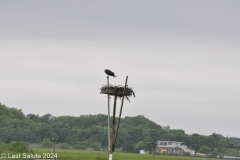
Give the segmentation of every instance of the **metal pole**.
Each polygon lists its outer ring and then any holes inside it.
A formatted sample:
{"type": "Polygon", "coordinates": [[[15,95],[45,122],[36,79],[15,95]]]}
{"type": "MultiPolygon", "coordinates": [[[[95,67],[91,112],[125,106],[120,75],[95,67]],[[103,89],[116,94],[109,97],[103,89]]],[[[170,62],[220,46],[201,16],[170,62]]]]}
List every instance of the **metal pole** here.
{"type": "MultiPolygon", "coordinates": [[[[108,93],[108,147],[109,153],[111,151],[111,147],[110,146],[111,142],[110,135],[110,103],[109,98],[110,98],[108,93]]],[[[107,76],[107,83],[109,89],[109,76],[107,76]]]]}
{"type": "Polygon", "coordinates": [[[109,154],[109,160],[112,160],[112,154],[109,154]]]}
{"type": "Polygon", "coordinates": [[[123,95],[121,105],[119,116],[118,124],[117,125],[117,129],[115,135],[114,145],[115,145],[118,133],[119,126],[121,118],[122,110],[125,96],[125,91],[127,86],[128,76],[126,76],[125,86],[123,91],[123,95]]]}

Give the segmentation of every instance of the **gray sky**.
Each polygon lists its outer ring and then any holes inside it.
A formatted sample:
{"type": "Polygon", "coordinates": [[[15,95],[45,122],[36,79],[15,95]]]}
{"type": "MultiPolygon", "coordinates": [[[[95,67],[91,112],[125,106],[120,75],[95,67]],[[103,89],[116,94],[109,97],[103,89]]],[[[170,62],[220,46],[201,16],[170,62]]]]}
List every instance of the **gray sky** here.
{"type": "Polygon", "coordinates": [[[214,132],[227,136],[240,137],[239,121],[240,103],[240,62],[240,23],[239,19],[240,11],[240,1],[234,0],[186,0],[144,1],[140,0],[102,1],[55,0],[35,1],[28,0],[22,1],[0,0],[0,102],[10,107],[21,109],[26,114],[32,113],[42,115],[48,113],[58,116],[63,115],[76,116],[90,114],[107,114],[107,96],[99,94],[101,86],[106,84],[106,76],[103,71],[107,68],[115,72],[118,77],[109,79],[112,84],[124,84],[126,75],[129,75],[129,85],[136,91],[136,98],[132,98],[130,103],[126,101],[123,111],[123,116],[131,116],[142,115],[161,125],[169,125],[173,129],[183,129],[189,134],[196,133],[208,135],[214,132]]]}

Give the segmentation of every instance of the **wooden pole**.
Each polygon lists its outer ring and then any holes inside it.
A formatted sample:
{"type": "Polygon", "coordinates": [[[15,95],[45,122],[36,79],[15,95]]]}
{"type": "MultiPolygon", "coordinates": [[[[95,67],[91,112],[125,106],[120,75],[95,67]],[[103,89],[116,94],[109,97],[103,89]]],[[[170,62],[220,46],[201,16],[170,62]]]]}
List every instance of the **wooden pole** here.
{"type": "Polygon", "coordinates": [[[154,160],[155,147],[156,143],[152,142],[145,142],[148,144],[152,144],[152,160],[154,160]]]}
{"type": "Polygon", "coordinates": [[[55,145],[56,141],[54,141],[54,145],[53,150],[54,158],[55,160],[55,145]]]}
{"type": "Polygon", "coordinates": [[[112,129],[112,135],[111,139],[112,137],[111,142],[112,142],[111,147],[111,153],[114,152],[115,146],[114,141],[115,143],[115,122],[116,108],[117,99],[117,95],[115,95],[114,98],[113,114],[113,118],[112,129]]]}
{"type": "MultiPolygon", "coordinates": [[[[111,142],[110,133],[110,99],[109,101],[110,97],[108,93],[108,149],[110,153],[111,149],[111,145],[110,147],[111,142]]],[[[109,76],[107,76],[107,83],[109,89],[109,76]]]]}
{"type": "Polygon", "coordinates": [[[155,143],[152,143],[152,160],[154,160],[154,156],[155,148],[155,143]]]}
{"type": "Polygon", "coordinates": [[[123,95],[121,105],[119,116],[118,124],[117,125],[117,129],[115,135],[115,139],[113,144],[115,145],[118,133],[119,126],[121,118],[122,110],[124,101],[126,88],[127,86],[128,76],[126,76],[125,86],[123,91],[123,95]]]}
{"type": "Polygon", "coordinates": [[[55,138],[53,138],[49,139],[53,142],[53,152],[54,156],[53,154],[54,158],[52,159],[56,159],[57,158],[55,152],[55,148],[56,142],[59,140],[55,138]]]}

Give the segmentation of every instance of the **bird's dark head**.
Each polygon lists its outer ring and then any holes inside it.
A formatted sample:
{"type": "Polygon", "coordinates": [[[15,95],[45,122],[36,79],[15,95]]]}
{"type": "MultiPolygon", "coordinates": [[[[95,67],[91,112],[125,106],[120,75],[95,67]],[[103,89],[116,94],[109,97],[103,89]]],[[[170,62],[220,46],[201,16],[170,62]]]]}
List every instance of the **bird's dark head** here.
{"type": "Polygon", "coordinates": [[[104,71],[105,73],[110,72],[112,72],[108,69],[105,69],[104,71]]]}

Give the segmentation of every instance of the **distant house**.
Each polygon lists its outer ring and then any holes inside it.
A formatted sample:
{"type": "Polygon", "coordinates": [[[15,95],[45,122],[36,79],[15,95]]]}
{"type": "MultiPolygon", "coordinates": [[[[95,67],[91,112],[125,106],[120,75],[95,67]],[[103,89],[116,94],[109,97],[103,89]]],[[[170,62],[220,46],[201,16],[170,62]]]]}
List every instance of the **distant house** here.
{"type": "Polygon", "coordinates": [[[195,150],[188,149],[186,145],[181,145],[181,147],[184,153],[187,152],[189,152],[191,156],[195,155],[195,150]]]}
{"type": "Polygon", "coordinates": [[[182,155],[186,152],[189,152],[191,156],[195,154],[195,151],[187,148],[188,147],[184,145],[180,145],[182,144],[182,142],[170,141],[163,141],[159,140],[158,142],[157,140],[156,151],[160,154],[167,154],[182,155]]]}

